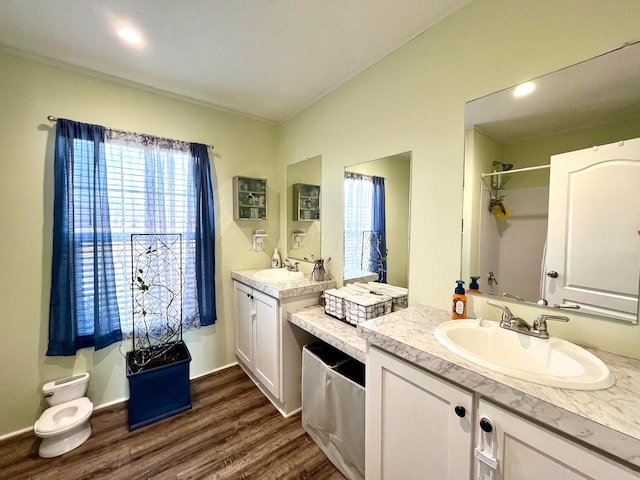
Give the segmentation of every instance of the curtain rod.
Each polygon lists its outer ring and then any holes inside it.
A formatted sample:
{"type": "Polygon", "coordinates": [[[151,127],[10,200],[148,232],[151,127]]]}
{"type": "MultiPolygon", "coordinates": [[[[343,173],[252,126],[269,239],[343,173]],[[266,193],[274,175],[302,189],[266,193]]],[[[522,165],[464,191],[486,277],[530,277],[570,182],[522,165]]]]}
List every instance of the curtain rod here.
{"type": "Polygon", "coordinates": [[[528,167],[512,170],[500,171],[489,173],[481,173],[481,177],[487,177],[506,174],[516,173],[535,170],[550,168],[551,165],[542,165],[538,166],[528,167]]]}
{"type": "MultiPolygon", "coordinates": [[[[50,115],[48,117],[47,115],[47,120],[51,122],[57,122],[58,118],[54,116],[50,115]]],[[[208,144],[206,145],[209,149],[214,150],[214,145],[208,144]]]]}

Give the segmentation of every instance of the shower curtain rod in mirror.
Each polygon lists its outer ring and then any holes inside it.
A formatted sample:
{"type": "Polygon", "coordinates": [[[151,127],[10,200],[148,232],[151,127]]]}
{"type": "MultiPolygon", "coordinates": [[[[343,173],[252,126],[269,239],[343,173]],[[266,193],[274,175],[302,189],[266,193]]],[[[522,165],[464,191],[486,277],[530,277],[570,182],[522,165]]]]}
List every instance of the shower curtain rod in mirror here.
{"type": "Polygon", "coordinates": [[[550,168],[551,165],[542,165],[538,166],[528,167],[523,168],[504,171],[498,171],[490,173],[481,173],[481,177],[487,177],[506,174],[516,173],[535,170],[550,168]]]}
{"type": "MultiPolygon", "coordinates": [[[[58,118],[54,116],[50,115],[48,117],[47,115],[47,120],[51,122],[57,122],[58,118]]],[[[214,145],[209,144],[205,144],[209,149],[214,150],[214,145]]],[[[110,129],[113,130],[118,130],[116,129],[110,129]]],[[[187,142],[185,143],[189,143],[191,142],[187,142]]]]}

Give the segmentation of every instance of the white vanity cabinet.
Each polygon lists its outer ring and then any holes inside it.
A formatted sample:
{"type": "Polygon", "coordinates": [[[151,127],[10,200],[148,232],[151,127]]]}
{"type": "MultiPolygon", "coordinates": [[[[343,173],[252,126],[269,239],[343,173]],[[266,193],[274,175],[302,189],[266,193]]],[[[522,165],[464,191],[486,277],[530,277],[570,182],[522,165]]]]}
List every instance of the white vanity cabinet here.
{"type": "Polygon", "coordinates": [[[473,395],[371,345],[367,357],[366,382],[366,462],[365,473],[367,479],[407,480],[416,479],[461,480],[470,479],[472,463],[471,454],[473,419],[473,395]]]}
{"type": "Polygon", "coordinates": [[[317,304],[320,296],[319,292],[278,299],[266,294],[247,284],[234,279],[234,291],[236,318],[236,345],[235,352],[241,366],[280,412],[284,416],[288,416],[301,410],[301,383],[302,347],[314,340],[313,336],[290,324],[287,320],[289,312],[317,304]]]}
{"type": "Polygon", "coordinates": [[[484,452],[479,457],[489,458],[488,463],[475,460],[475,478],[482,480],[544,480],[551,479],[574,480],[584,479],[607,480],[640,480],[640,473],[632,471],[588,449],[481,399],[476,417],[476,447],[484,452]],[[497,465],[490,466],[492,456],[497,460],[497,465]],[[484,429],[479,426],[482,420],[484,429]]]}
{"type": "Polygon", "coordinates": [[[278,301],[248,286],[236,281],[235,285],[236,325],[236,355],[272,395],[279,397],[280,391],[280,382],[279,359],[280,345],[278,331],[278,301]]]}
{"type": "Polygon", "coordinates": [[[540,480],[558,479],[567,480],[640,480],[640,473],[513,413],[481,399],[474,405],[473,393],[462,389],[382,350],[370,345],[367,357],[366,426],[366,479],[371,480],[415,479],[540,480]]]}
{"type": "Polygon", "coordinates": [[[573,391],[515,380],[469,362],[457,364],[452,353],[443,347],[434,335],[438,326],[450,319],[449,311],[426,305],[418,305],[358,324],[358,335],[367,342],[367,366],[366,471],[368,478],[412,478],[506,480],[590,479],[595,480],[640,480],[640,412],[637,400],[640,365],[638,360],[598,351],[617,378],[617,384],[609,390],[573,391]],[[450,409],[454,405],[470,406],[472,399],[473,409],[466,409],[472,425],[461,434],[450,409]],[[467,470],[452,475],[451,462],[458,460],[467,470]],[[488,417],[492,433],[483,431],[483,417],[488,417]],[[451,386],[438,391],[433,385],[451,386]]]}

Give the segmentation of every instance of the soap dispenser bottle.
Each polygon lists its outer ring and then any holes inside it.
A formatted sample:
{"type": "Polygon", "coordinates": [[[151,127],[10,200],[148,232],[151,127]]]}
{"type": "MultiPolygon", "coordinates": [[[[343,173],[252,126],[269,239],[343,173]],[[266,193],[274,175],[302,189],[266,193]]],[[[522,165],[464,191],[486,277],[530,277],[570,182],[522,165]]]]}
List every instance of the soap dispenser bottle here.
{"type": "Polygon", "coordinates": [[[272,268],[280,268],[281,264],[281,258],[277,248],[275,248],[274,253],[272,257],[272,268]]]}
{"type": "Polygon", "coordinates": [[[467,298],[465,294],[465,290],[463,286],[465,282],[461,280],[456,280],[457,285],[452,298],[452,319],[466,319],[467,303],[467,298]]]}
{"type": "Polygon", "coordinates": [[[471,276],[471,281],[467,290],[468,292],[481,293],[482,293],[479,288],[478,280],[481,276],[471,276]]]}

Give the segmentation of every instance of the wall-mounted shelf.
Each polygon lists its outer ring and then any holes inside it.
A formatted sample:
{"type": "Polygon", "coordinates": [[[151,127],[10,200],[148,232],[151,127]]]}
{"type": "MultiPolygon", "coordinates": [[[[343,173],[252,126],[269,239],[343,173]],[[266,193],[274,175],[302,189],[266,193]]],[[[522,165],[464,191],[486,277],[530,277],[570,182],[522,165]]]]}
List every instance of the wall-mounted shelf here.
{"type": "Polygon", "coordinates": [[[293,221],[312,221],[320,219],[320,186],[304,184],[293,184],[293,221]]]}
{"type": "Polygon", "coordinates": [[[234,220],[267,220],[267,180],[259,178],[239,176],[233,177],[233,190],[234,220]]]}

